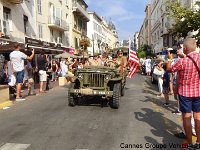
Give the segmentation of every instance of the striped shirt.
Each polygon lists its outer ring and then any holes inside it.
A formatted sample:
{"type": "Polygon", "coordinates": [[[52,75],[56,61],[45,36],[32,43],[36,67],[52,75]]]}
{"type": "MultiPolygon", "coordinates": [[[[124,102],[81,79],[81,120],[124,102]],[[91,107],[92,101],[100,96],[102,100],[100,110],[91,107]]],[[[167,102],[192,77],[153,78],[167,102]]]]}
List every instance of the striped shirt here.
{"type": "MultiPolygon", "coordinates": [[[[179,59],[176,64],[172,65],[172,72],[177,72],[178,78],[178,93],[183,96],[188,97],[200,97],[200,78],[196,68],[194,64],[188,57],[184,57],[184,58],[179,59]]],[[[195,52],[191,52],[191,53],[187,54],[192,57],[197,64],[199,68],[200,66],[200,54],[195,52]]]]}

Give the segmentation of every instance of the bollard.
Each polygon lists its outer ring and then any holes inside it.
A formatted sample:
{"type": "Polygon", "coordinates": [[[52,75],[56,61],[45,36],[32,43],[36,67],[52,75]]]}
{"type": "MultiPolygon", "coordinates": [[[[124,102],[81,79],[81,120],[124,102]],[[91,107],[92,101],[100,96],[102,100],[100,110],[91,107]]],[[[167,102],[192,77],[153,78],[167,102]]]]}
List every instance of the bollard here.
{"type": "Polygon", "coordinates": [[[35,91],[34,84],[30,84],[30,88],[29,95],[35,95],[35,91]]]}
{"type": "Polygon", "coordinates": [[[28,95],[36,95],[34,86],[34,82],[33,78],[30,78],[28,82],[30,83],[28,83],[30,87],[30,88],[28,92],[28,95]]]}

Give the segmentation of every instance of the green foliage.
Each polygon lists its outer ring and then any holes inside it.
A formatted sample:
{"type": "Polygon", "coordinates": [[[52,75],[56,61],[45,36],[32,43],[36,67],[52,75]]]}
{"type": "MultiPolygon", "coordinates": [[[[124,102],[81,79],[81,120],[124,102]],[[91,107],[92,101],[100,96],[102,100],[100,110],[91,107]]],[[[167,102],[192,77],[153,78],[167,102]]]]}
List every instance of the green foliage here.
{"type": "Polygon", "coordinates": [[[142,50],[138,50],[138,58],[141,58],[146,57],[146,52],[142,50]]]}
{"type": "MultiPolygon", "coordinates": [[[[167,4],[168,11],[167,15],[171,17],[172,18],[174,23],[173,23],[171,28],[168,29],[169,32],[173,35],[177,36],[178,38],[183,37],[183,38],[187,37],[188,33],[189,32],[196,31],[200,29],[200,11],[195,11],[188,7],[186,7],[180,6],[180,3],[176,1],[177,2],[171,1],[169,1],[165,4],[167,4]]],[[[200,40],[200,33],[198,33],[195,37],[195,38],[200,40]]],[[[197,3],[200,7],[200,2],[198,2],[197,3]]]]}
{"type": "Polygon", "coordinates": [[[150,56],[154,56],[154,54],[152,52],[151,47],[146,44],[143,45],[142,44],[138,51],[138,57],[140,58],[150,56]]]}

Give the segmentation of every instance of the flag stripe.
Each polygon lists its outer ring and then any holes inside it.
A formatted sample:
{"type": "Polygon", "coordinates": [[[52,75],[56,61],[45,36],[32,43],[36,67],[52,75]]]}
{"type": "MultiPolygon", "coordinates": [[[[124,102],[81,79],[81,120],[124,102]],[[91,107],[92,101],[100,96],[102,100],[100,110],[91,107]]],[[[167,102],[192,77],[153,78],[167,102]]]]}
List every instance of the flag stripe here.
{"type": "Polygon", "coordinates": [[[137,56],[137,53],[131,49],[131,41],[129,37],[129,61],[130,65],[129,68],[130,66],[130,71],[128,75],[129,78],[133,78],[138,68],[139,60],[137,56]]]}

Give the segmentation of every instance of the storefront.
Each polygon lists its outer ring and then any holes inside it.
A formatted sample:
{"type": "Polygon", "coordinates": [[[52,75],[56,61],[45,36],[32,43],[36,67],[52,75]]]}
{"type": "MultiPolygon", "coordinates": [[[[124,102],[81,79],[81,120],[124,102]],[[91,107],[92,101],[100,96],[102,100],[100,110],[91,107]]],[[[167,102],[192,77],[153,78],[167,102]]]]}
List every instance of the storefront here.
{"type": "MultiPolygon", "coordinates": [[[[14,46],[17,42],[10,40],[11,39],[0,38],[0,54],[4,56],[7,61],[9,58],[9,54],[15,49],[14,46]]],[[[23,43],[20,43],[21,49],[24,50],[25,48],[23,43]]]]}
{"type": "Polygon", "coordinates": [[[48,54],[58,54],[63,52],[64,50],[62,46],[61,48],[61,44],[53,43],[45,41],[43,41],[39,40],[26,37],[25,36],[25,41],[26,49],[30,48],[34,48],[36,52],[36,53],[40,53],[41,50],[48,54]]]}

